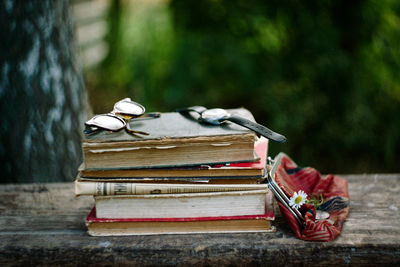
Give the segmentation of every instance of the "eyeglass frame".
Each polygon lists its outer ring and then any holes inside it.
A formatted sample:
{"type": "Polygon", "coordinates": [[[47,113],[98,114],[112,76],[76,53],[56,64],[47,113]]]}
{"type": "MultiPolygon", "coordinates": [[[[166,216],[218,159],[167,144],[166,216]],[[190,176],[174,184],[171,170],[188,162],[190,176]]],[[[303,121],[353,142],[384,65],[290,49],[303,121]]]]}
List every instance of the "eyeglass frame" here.
{"type": "Polygon", "coordinates": [[[141,118],[139,119],[152,118],[156,118],[160,117],[160,112],[145,113],[145,107],[138,103],[133,101],[129,98],[125,98],[115,103],[112,111],[108,113],[95,115],[89,120],[85,122],[85,127],[86,125],[85,133],[89,134],[95,132],[99,130],[105,130],[115,132],[125,129],[128,133],[132,134],[136,134],[149,135],[149,133],[144,132],[131,129],[129,126],[129,120],[134,119],[141,118]],[[92,121],[101,116],[106,116],[111,117],[118,120],[122,123],[121,127],[117,129],[112,129],[99,125],[95,123],[89,123],[92,121]],[[122,110],[118,108],[118,104],[125,103],[123,102],[127,102],[133,104],[140,108],[142,111],[138,114],[131,113],[127,113],[122,110]]]}

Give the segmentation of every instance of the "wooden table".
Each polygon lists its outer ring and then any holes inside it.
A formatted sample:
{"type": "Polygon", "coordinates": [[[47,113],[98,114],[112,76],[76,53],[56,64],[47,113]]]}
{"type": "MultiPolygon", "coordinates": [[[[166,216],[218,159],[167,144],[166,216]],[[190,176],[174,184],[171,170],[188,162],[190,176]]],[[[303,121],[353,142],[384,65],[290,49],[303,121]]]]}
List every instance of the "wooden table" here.
{"type": "Polygon", "coordinates": [[[91,237],[87,235],[84,220],[93,204],[93,199],[89,197],[74,198],[73,183],[6,185],[0,185],[0,265],[97,265],[187,265],[191,264],[202,265],[250,265],[283,264],[287,265],[300,264],[332,265],[343,264],[365,265],[390,264],[400,263],[400,174],[386,175],[342,175],[349,181],[350,205],[350,214],[344,226],[341,236],[334,241],[326,243],[308,242],[296,239],[279,213],[274,223],[278,230],[274,233],[166,235],[122,237],[91,237]]]}

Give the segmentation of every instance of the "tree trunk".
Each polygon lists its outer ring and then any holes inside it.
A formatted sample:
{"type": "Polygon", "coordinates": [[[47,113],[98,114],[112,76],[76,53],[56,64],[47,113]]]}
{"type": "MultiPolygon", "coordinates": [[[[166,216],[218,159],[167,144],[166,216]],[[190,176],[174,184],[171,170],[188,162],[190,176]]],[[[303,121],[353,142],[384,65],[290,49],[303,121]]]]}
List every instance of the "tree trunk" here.
{"type": "Polygon", "coordinates": [[[20,1],[6,0],[0,2],[0,112],[1,116],[0,131],[1,142],[0,146],[1,176],[0,182],[27,182],[70,181],[75,178],[77,168],[82,161],[81,146],[81,136],[83,123],[87,116],[88,107],[87,96],[84,86],[80,69],[77,65],[69,3],[67,0],[20,1]]]}

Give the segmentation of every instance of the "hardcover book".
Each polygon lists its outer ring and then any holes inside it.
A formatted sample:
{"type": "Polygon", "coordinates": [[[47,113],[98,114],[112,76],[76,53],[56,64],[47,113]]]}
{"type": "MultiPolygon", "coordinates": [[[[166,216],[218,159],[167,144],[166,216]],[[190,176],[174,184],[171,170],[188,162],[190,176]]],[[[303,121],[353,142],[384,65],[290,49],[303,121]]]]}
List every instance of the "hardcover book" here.
{"type": "Polygon", "coordinates": [[[94,197],[97,216],[101,218],[178,218],[201,217],[235,216],[248,215],[259,215],[264,214],[265,208],[266,195],[269,190],[265,184],[265,189],[259,190],[236,191],[222,192],[200,193],[159,194],[135,195],[97,196],[94,197]]]}
{"type": "Polygon", "coordinates": [[[242,176],[234,177],[193,177],[171,177],[141,178],[121,178],[117,177],[113,178],[103,178],[99,177],[93,178],[89,178],[81,177],[78,175],[75,181],[82,182],[91,182],[95,183],[99,182],[112,183],[141,183],[178,184],[214,184],[218,185],[229,184],[259,184],[264,182],[266,177],[240,177],[242,176]]]}
{"type": "Polygon", "coordinates": [[[97,180],[110,181],[130,181],[123,178],[191,178],[192,180],[196,178],[231,178],[235,177],[250,178],[254,179],[263,177],[265,174],[266,161],[268,146],[268,139],[262,137],[257,140],[254,146],[254,150],[259,159],[255,162],[243,162],[223,164],[214,164],[186,167],[164,168],[150,168],[128,169],[86,169],[83,163],[79,169],[80,176],[79,179],[85,181],[97,180]]]}
{"type": "Polygon", "coordinates": [[[230,192],[237,191],[260,190],[266,189],[269,187],[265,184],[189,184],[147,183],[126,183],[104,182],[83,182],[76,180],[75,183],[75,196],[86,195],[100,196],[107,195],[138,195],[161,194],[199,193],[214,192],[230,192]]]}
{"type": "MultiPolygon", "coordinates": [[[[253,162],[259,159],[254,152],[254,144],[257,138],[255,133],[243,127],[230,122],[220,126],[204,124],[175,112],[161,113],[160,118],[131,120],[129,128],[147,133],[149,135],[132,135],[123,130],[117,132],[101,131],[85,135],[82,146],[84,157],[85,169],[104,169],[108,168],[121,169],[165,167],[190,166],[205,164],[220,164],[245,161],[253,162]]],[[[238,114],[254,121],[252,114],[244,108],[229,110],[233,114],[238,114]]]]}
{"type": "Polygon", "coordinates": [[[255,232],[274,232],[276,228],[270,224],[275,219],[271,191],[266,194],[264,214],[256,215],[226,216],[209,217],[153,218],[127,218],[123,219],[101,218],[96,215],[95,207],[86,218],[86,223],[88,230],[88,234],[94,236],[113,236],[136,235],[174,234],[209,233],[232,233],[255,232]]]}

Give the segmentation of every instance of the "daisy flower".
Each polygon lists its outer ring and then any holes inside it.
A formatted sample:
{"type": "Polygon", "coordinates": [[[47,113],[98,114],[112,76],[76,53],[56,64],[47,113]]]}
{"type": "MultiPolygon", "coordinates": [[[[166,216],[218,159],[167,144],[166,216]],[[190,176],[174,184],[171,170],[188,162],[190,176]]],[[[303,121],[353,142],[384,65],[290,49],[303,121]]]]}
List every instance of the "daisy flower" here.
{"type": "Polygon", "coordinates": [[[305,203],[307,196],[307,195],[304,191],[300,190],[298,192],[294,192],[293,196],[291,197],[289,201],[289,205],[294,208],[298,209],[305,203]]]}

